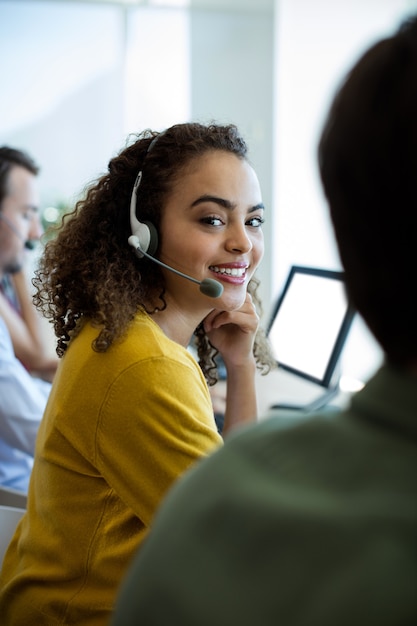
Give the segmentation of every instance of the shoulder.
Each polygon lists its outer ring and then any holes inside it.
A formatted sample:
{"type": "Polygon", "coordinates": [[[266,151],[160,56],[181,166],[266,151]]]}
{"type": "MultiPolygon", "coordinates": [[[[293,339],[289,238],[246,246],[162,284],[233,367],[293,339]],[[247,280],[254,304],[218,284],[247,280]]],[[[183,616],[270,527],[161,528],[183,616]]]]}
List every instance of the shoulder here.
{"type": "Polygon", "coordinates": [[[84,370],[88,373],[92,369],[96,372],[100,372],[107,385],[118,380],[120,376],[133,377],[143,373],[155,373],[156,377],[170,376],[177,371],[178,375],[200,376],[200,369],[196,361],[187,350],[175,342],[168,339],[156,323],[147,315],[139,312],[129,325],[123,336],[118,339],[104,352],[94,351],[93,344],[100,330],[87,321],[71,342],[64,356],[66,376],[71,371],[78,378],[82,375],[84,370]]]}

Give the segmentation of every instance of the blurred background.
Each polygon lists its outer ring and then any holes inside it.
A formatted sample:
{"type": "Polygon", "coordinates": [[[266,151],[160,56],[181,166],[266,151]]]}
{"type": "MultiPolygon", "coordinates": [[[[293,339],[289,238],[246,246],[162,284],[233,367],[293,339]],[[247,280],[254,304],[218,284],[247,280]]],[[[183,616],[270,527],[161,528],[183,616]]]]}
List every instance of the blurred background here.
{"type": "MultiPolygon", "coordinates": [[[[248,141],[251,160],[259,176],[268,216],[265,226],[266,252],[260,273],[266,321],[292,264],[339,270],[340,266],[318,178],[316,159],[317,141],[328,106],[343,74],[373,41],[391,32],[406,15],[417,10],[416,0],[0,0],[0,143],[27,150],[40,165],[41,212],[45,227],[56,222],[83,192],[85,185],[106,171],[108,162],[125,144],[129,135],[150,127],[158,131],[182,121],[236,122],[248,141]]],[[[343,373],[356,379],[365,380],[380,362],[381,353],[360,319],[356,318],[343,357],[343,373]]]]}

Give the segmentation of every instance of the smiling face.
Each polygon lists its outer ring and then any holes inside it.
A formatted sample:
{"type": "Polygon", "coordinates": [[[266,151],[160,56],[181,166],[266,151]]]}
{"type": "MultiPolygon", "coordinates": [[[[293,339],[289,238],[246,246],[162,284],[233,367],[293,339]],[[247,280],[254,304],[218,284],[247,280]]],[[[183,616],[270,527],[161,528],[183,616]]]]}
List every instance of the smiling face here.
{"type": "Polygon", "coordinates": [[[163,209],[160,225],[160,247],[158,257],[165,263],[201,281],[206,278],[212,278],[222,283],[224,290],[220,298],[214,299],[204,296],[196,285],[164,269],[167,301],[172,299],[185,306],[230,310],[237,309],[243,304],[248,283],[262,259],[264,248],[262,225],[264,212],[258,179],[252,167],[244,160],[231,153],[216,150],[209,152],[191,163],[177,180],[163,209]]]}

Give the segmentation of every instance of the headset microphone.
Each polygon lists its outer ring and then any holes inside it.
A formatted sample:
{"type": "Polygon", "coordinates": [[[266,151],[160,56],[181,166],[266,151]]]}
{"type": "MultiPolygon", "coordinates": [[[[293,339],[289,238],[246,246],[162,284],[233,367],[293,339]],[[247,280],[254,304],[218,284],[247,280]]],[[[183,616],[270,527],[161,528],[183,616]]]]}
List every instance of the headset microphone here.
{"type": "Polygon", "coordinates": [[[134,248],[137,255],[140,259],[144,256],[150,260],[180,276],[193,282],[199,285],[200,291],[205,295],[214,298],[220,297],[223,292],[223,286],[219,281],[208,278],[200,281],[167,265],[158,259],[152,256],[142,249],[138,237],[132,234],[128,239],[128,243],[134,248]]]}
{"type": "Polygon", "coordinates": [[[25,242],[25,248],[29,250],[33,250],[35,247],[35,242],[32,240],[25,240],[25,239],[14,225],[10,220],[0,213],[0,219],[2,219],[13,233],[17,236],[20,240],[25,242]]]}

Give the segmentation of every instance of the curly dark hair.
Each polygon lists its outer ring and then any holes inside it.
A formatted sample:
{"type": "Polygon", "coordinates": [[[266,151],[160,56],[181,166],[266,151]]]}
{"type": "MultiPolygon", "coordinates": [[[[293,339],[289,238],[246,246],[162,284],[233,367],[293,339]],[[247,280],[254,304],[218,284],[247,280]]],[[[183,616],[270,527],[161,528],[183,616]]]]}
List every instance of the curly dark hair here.
{"type": "MultiPolygon", "coordinates": [[[[89,319],[100,331],[92,346],[97,352],[105,352],[113,342],[123,335],[138,309],[146,310],[146,304],[159,295],[161,308],[165,308],[164,292],[165,286],[163,274],[158,265],[145,258],[138,260],[128,243],[131,230],[129,211],[130,198],[137,174],[144,166],[146,173],[138,189],[136,214],[140,221],[149,221],[159,230],[162,207],[173,185],[190,161],[210,151],[219,150],[233,153],[242,159],[246,159],[247,147],[236,126],[210,124],[186,123],[176,125],[159,134],[148,129],[133,137],[133,141],[109,162],[108,172],[86,189],[85,196],[76,203],[74,211],[64,217],[56,235],[47,244],[32,282],[35,288],[34,303],[44,316],[52,320],[57,341],[57,355],[63,356],[71,339],[78,331],[84,320],[89,319]]],[[[195,334],[200,367],[210,385],[218,379],[214,359],[217,354],[200,325],[195,334]]],[[[256,338],[254,352],[258,368],[267,372],[273,361],[265,335],[261,328],[256,338]]],[[[261,304],[257,295],[258,280],[252,279],[249,289],[259,313],[261,304]]]]}

